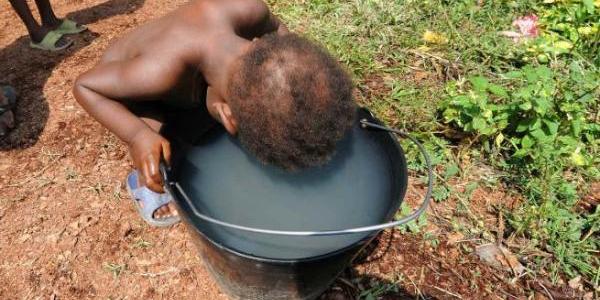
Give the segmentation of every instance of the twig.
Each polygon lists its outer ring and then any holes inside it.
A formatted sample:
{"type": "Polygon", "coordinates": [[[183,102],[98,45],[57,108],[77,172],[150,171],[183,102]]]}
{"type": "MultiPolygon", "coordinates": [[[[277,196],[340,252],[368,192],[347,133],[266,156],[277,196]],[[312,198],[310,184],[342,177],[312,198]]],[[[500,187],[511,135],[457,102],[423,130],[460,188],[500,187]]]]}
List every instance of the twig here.
{"type": "Polygon", "coordinates": [[[435,286],[432,285],[431,287],[447,294],[455,297],[459,299],[461,299],[463,298],[459,295],[446,290],[439,287],[435,286]]]}
{"type": "Polygon", "coordinates": [[[498,224],[497,239],[496,243],[499,247],[503,242],[504,228],[504,224],[503,215],[501,210],[499,210],[498,217],[498,224]]]}
{"type": "Polygon", "coordinates": [[[540,282],[536,280],[536,284],[537,282],[544,290],[548,296],[550,300],[554,300],[553,296],[552,295],[544,285],[540,282]]]}
{"type": "Polygon", "coordinates": [[[478,238],[475,238],[471,239],[467,239],[459,240],[455,242],[454,243],[456,244],[466,242],[482,241],[485,239],[478,238]]]}
{"type": "Polygon", "coordinates": [[[336,280],[340,280],[339,281],[355,291],[359,291],[360,289],[358,288],[348,280],[344,278],[340,277],[336,280]]]}
{"type": "Polygon", "coordinates": [[[152,277],[152,278],[175,272],[179,271],[177,270],[179,269],[172,267],[174,268],[172,268],[168,270],[156,273],[137,273],[141,276],[148,277],[152,277]]]}
{"type": "Polygon", "coordinates": [[[444,65],[448,67],[459,68],[459,65],[453,63],[448,60],[438,56],[429,53],[416,51],[417,50],[408,50],[409,53],[413,54],[422,58],[432,58],[437,60],[444,65]]]}
{"type": "Polygon", "coordinates": [[[7,185],[7,187],[19,187],[30,182],[33,179],[41,175],[58,161],[62,158],[66,156],[64,153],[59,156],[58,156],[50,162],[45,165],[47,166],[45,166],[37,172],[35,173],[31,176],[26,178],[22,181],[18,183],[12,184],[7,185]]]}
{"type": "Polygon", "coordinates": [[[410,276],[405,276],[408,278],[415,289],[416,295],[417,293],[416,297],[417,299],[422,298],[424,299],[423,295],[420,290],[418,286],[415,283],[410,276]]]}
{"type": "Polygon", "coordinates": [[[503,294],[507,296],[511,297],[515,299],[519,299],[519,298],[499,288],[498,287],[498,291],[499,291],[503,294]]]}

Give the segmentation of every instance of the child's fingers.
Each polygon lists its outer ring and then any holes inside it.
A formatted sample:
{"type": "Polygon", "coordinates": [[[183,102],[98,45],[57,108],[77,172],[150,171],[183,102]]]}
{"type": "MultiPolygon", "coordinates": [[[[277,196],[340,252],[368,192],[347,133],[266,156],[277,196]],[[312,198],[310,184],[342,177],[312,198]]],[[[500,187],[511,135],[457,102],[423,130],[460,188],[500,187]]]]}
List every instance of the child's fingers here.
{"type": "Polygon", "coordinates": [[[147,159],[148,160],[144,163],[143,170],[145,182],[146,187],[156,192],[160,193],[164,192],[163,188],[161,184],[162,180],[161,180],[158,166],[158,162],[154,160],[152,156],[147,159]]]}
{"type": "Polygon", "coordinates": [[[167,163],[168,164],[170,164],[171,160],[171,152],[170,143],[168,142],[163,142],[162,145],[162,151],[163,157],[167,163]]]}

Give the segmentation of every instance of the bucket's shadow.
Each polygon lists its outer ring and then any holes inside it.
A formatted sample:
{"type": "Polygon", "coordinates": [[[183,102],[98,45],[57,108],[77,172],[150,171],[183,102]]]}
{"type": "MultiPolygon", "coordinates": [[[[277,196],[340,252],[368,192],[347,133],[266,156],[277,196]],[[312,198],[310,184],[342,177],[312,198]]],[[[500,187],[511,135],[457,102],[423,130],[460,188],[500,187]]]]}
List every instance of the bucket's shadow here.
{"type": "Polygon", "coordinates": [[[319,300],[338,300],[367,299],[372,295],[374,299],[391,300],[406,300],[423,299],[434,300],[438,298],[425,294],[417,294],[407,289],[400,284],[378,276],[361,274],[357,271],[356,266],[361,265],[378,263],[384,256],[389,255],[389,251],[395,241],[394,234],[380,234],[368,245],[364,248],[354,260],[352,266],[346,269],[338,278],[335,282],[324,294],[319,297],[319,300]]]}
{"type": "MultiPolygon", "coordinates": [[[[30,41],[28,36],[22,36],[9,45],[0,50],[0,80],[2,84],[12,85],[19,92],[19,97],[15,111],[16,127],[7,135],[0,139],[0,151],[6,151],[16,149],[24,149],[32,146],[37,142],[47,122],[49,114],[49,106],[43,91],[45,85],[52,73],[54,68],[67,58],[93,42],[100,34],[90,31],[79,35],[69,37],[75,41],[72,46],[65,50],[54,53],[29,48],[30,41]]],[[[145,0],[110,0],[100,4],[67,14],[67,17],[75,20],[83,24],[89,24],[118,15],[131,13],[143,6],[145,0]]],[[[69,93],[73,83],[71,79],[63,82],[60,88],[65,90],[65,94],[69,93]]]]}

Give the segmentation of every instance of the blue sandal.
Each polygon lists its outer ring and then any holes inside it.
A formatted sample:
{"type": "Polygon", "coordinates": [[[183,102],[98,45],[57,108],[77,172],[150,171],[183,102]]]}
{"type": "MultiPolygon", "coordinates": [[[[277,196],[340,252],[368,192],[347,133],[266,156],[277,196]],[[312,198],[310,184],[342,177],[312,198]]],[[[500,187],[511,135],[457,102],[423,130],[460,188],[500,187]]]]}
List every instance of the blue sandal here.
{"type": "Polygon", "coordinates": [[[127,177],[126,184],[129,194],[134,202],[137,209],[140,214],[145,221],[152,226],[159,227],[167,227],[177,223],[181,220],[179,216],[172,216],[161,218],[155,218],[154,214],[156,210],[171,202],[172,198],[170,194],[166,193],[157,193],[144,186],[138,186],[138,172],[134,170],[127,177]],[[143,206],[139,204],[143,201],[143,206]]]}

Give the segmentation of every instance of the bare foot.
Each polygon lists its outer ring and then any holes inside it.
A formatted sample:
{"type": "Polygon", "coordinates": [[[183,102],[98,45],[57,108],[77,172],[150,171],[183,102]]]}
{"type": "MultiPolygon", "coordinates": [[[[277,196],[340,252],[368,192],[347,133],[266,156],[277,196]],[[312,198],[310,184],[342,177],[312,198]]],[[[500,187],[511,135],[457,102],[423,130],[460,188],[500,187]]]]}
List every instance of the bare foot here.
{"type": "MultiPolygon", "coordinates": [[[[172,202],[171,202],[155,210],[152,217],[156,219],[169,218],[167,217],[177,216],[178,212],[174,203],[172,202]]],[[[140,206],[143,208],[143,202],[139,201],[140,206]]],[[[138,182],[138,186],[143,186],[142,182],[138,182]]]]}

